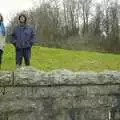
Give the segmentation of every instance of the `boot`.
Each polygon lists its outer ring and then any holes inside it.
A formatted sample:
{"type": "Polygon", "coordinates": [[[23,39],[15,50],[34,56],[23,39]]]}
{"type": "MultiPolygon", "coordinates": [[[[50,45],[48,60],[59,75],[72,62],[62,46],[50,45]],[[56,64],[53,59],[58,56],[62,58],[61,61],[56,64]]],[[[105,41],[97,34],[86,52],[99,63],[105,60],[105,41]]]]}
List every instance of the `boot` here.
{"type": "Polygon", "coordinates": [[[17,63],[16,68],[17,69],[21,68],[21,65],[18,65],[17,63]]]}

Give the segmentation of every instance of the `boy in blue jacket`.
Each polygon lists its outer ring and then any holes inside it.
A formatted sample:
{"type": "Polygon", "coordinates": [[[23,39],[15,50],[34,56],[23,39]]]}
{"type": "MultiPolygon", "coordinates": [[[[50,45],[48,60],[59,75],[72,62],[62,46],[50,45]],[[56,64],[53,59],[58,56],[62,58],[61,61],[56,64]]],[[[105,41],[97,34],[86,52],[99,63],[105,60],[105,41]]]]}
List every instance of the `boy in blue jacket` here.
{"type": "Polygon", "coordinates": [[[30,65],[31,51],[32,46],[35,40],[35,34],[33,28],[28,25],[27,24],[27,19],[26,15],[22,14],[19,17],[19,23],[21,24],[16,27],[15,28],[12,34],[12,41],[11,41],[14,46],[15,46],[16,50],[16,66],[19,67],[22,65],[22,60],[24,57],[25,65],[28,66],[30,65]]]}

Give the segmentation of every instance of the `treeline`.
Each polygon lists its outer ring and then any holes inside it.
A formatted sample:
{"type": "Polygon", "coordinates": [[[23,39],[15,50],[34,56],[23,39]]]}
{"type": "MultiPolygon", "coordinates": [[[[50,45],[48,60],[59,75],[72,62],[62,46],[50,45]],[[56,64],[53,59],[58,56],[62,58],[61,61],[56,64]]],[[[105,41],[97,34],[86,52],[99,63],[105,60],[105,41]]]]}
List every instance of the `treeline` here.
{"type": "MultiPolygon", "coordinates": [[[[96,4],[94,0],[50,0],[44,1],[46,0],[40,0],[39,3],[34,3],[35,7],[27,11],[23,11],[20,13],[25,13],[28,17],[28,23],[32,25],[35,29],[37,38],[39,44],[43,46],[62,48],[68,49],[81,50],[95,50],[115,52],[120,50],[120,4],[118,0],[102,0],[101,3],[97,3],[96,4]]],[[[11,20],[11,22],[9,26],[8,25],[9,32],[11,32],[13,28],[17,23],[18,22],[17,17],[19,13],[11,20]]]]}

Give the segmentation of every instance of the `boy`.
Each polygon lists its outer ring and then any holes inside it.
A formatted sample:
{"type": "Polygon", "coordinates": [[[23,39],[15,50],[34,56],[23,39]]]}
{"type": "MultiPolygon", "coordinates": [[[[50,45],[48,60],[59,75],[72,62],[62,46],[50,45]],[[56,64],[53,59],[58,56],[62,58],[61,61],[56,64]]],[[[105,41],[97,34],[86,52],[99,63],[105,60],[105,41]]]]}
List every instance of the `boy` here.
{"type": "Polygon", "coordinates": [[[35,39],[35,34],[32,28],[28,25],[27,24],[27,17],[23,14],[22,13],[19,17],[19,21],[20,25],[17,26],[14,30],[12,34],[12,41],[11,41],[14,46],[15,46],[16,50],[16,66],[19,67],[22,65],[22,60],[24,57],[25,65],[28,66],[30,65],[31,52],[31,49],[35,39]]]}

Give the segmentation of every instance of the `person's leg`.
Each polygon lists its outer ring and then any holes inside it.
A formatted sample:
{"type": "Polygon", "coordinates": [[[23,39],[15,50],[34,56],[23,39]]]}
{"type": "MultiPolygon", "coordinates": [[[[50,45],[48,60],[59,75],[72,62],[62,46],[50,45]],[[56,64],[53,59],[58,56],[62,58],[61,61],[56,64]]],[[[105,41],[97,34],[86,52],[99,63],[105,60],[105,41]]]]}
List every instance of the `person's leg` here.
{"type": "Polygon", "coordinates": [[[16,49],[16,66],[19,67],[22,65],[23,52],[22,48],[20,49],[16,49]]]}
{"type": "Polygon", "coordinates": [[[0,50],[0,68],[1,70],[2,58],[3,52],[4,51],[0,50]]]}
{"type": "Polygon", "coordinates": [[[31,48],[24,48],[24,55],[25,65],[28,66],[30,65],[31,53],[31,48]]]}

